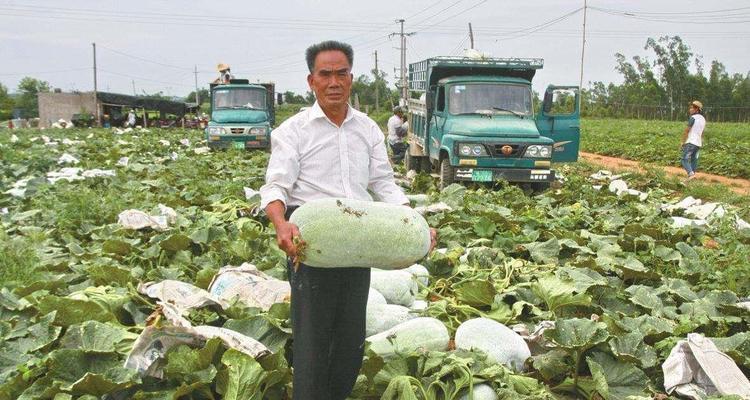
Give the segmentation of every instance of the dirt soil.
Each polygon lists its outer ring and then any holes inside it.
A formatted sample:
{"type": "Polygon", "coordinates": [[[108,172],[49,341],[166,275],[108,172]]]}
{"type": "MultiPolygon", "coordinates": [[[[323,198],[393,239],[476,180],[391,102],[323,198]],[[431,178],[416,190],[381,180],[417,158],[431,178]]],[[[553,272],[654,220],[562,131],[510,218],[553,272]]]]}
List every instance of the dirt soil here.
{"type": "MultiPolygon", "coordinates": [[[[579,154],[581,158],[593,164],[599,165],[611,171],[626,170],[641,172],[645,172],[644,166],[651,168],[660,168],[670,175],[676,176],[682,179],[687,178],[684,169],[670,166],[661,166],[629,160],[590,153],[580,152],[579,154]]],[[[734,178],[700,172],[696,172],[697,180],[705,182],[722,184],[738,194],[745,195],[750,195],[750,180],[734,178]]]]}

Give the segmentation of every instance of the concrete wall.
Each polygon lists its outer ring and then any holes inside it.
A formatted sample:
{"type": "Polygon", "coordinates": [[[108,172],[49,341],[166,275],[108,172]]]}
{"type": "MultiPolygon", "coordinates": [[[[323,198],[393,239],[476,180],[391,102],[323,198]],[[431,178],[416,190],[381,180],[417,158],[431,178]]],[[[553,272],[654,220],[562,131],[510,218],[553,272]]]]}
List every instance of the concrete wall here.
{"type": "Polygon", "coordinates": [[[96,115],[94,97],[92,92],[84,93],[38,93],[39,119],[40,117],[39,126],[49,128],[51,124],[62,118],[69,122],[73,115],[82,111],[89,112],[96,115]]]}

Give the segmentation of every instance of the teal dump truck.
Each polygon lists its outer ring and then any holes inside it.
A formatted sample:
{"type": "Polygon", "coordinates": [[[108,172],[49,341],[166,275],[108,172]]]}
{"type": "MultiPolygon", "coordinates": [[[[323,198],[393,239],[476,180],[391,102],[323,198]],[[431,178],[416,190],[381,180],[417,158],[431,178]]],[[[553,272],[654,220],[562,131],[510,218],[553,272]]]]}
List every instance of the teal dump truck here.
{"type": "Polygon", "coordinates": [[[251,84],[247,79],[231,79],[228,84],[211,84],[210,120],[205,130],[206,139],[209,146],[214,149],[221,149],[234,148],[239,149],[270,148],[270,133],[275,121],[274,94],[274,83],[265,83],[251,84]]]}
{"type": "Polygon", "coordinates": [[[438,173],[442,188],[454,182],[491,182],[500,180],[529,183],[536,189],[546,188],[556,178],[552,163],[577,161],[580,133],[578,100],[579,90],[577,86],[548,86],[540,110],[534,110],[534,96],[531,84],[536,71],[543,67],[543,59],[436,57],[409,65],[409,147],[405,160],[407,169],[438,173]]]}

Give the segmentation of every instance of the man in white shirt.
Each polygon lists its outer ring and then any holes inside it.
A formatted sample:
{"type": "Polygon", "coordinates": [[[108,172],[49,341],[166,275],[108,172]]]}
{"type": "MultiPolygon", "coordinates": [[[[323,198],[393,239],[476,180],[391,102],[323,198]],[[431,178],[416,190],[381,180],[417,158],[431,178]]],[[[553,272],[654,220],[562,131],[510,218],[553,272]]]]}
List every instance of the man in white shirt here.
{"type": "Polygon", "coordinates": [[[687,174],[687,181],[694,179],[697,168],[699,153],[702,146],[702,138],[706,123],[705,117],[702,114],[703,104],[699,101],[692,101],[689,106],[690,119],[682,137],[681,146],[682,154],[681,163],[687,174]]]}
{"type": "Polygon", "coordinates": [[[301,239],[299,229],[287,220],[294,209],[313,199],[339,197],[370,201],[374,198],[388,203],[408,205],[408,199],[394,181],[381,130],[373,120],[348,105],[353,77],[351,73],[353,50],[348,44],[332,41],[327,41],[309,47],[306,52],[306,59],[310,73],[306,79],[317,100],[312,107],[293,116],[274,130],[271,136],[272,152],[266,174],[266,183],[260,190],[262,207],[275,228],[279,247],[289,256],[288,271],[291,288],[291,316],[293,328],[293,396],[295,400],[343,400],[350,394],[361,366],[365,334],[365,315],[371,271],[365,268],[316,268],[301,264],[294,268],[292,261],[296,255],[295,237],[301,239]]]}
{"type": "Polygon", "coordinates": [[[389,119],[387,123],[388,135],[388,143],[392,153],[392,160],[394,164],[402,161],[405,155],[406,145],[402,140],[406,136],[407,128],[405,125],[405,121],[403,109],[399,106],[395,106],[393,111],[393,115],[389,119]]]}

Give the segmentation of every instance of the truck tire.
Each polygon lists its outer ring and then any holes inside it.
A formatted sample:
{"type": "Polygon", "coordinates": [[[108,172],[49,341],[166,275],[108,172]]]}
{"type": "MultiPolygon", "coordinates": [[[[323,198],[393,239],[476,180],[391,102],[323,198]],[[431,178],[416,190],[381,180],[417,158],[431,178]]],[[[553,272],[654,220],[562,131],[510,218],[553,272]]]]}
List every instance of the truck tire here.
{"type": "Polygon", "coordinates": [[[455,171],[454,167],[450,165],[450,161],[449,158],[446,158],[441,161],[440,166],[440,190],[446,187],[455,182],[455,171]]]}
{"type": "Polygon", "coordinates": [[[531,188],[533,193],[541,193],[549,189],[550,187],[550,182],[534,182],[536,183],[531,183],[531,188]]]}
{"type": "Polygon", "coordinates": [[[420,169],[420,162],[419,157],[415,157],[411,155],[409,151],[407,150],[404,160],[405,160],[405,167],[407,171],[411,170],[415,170],[417,173],[421,172],[420,169]]]}
{"type": "Polygon", "coordinates": [[[432,164],[430,159],[429,156],[422,156],[424,157],[419,157],[419,167],[421,170],[421,172],[431,173],[432,171],[432,164]]]}

